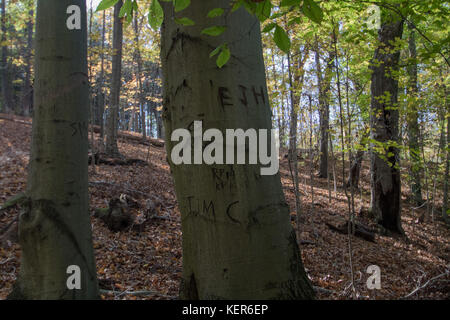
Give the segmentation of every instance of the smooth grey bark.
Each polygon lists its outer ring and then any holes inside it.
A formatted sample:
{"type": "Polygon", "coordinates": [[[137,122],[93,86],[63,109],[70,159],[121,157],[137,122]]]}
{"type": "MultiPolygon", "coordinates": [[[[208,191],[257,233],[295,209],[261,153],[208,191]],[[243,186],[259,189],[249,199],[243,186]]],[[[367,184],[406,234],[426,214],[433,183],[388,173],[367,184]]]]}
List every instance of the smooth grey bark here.
{"type": "MultiPolygon", "coordinates": [[[[185,299],[305,299],[312,298],[314,294],[303,267],[295,233],[290,222],[289,209],[284,197],[279,174],[271,176],[260,176],[260,165],[174,165],[169,158],[174,179],[177,197],[182,217],[183,249],[183,272],[181,290],[181,297],[185,299]]],[[[192,129],[193,121],[203,120],[203,129],[216,128],[220,130],[242,128],[270,129],[272,125],[271,114],[267,92],[259,22],[242,8],[224,18],[219,18],[213,22],[206,15],[211,9],[219,7],[228,8],[229,0],[193,0],[190,5],[182,14],[194,20],[197,24],[186,27],[177,25],[172,18],[173,9],[171,4],[162,1],[165,17],[161,32],[161,58],[163,69],[163,102],[167,152],[170,158],[171,151],[176,143],[169,141],[173,130],[180,128],[192,129]],[[232,56],[229,62],[221,69],[216,66],[215,59],[208,58],[211,51],[225,41],[229,44],[232,56]],[[213,23],[227,23],[227,31],[219,37],[204,36],[200,31],[213,23]]]]}
{"type": "Polygon", "coordinates": [[[371,202],[370,211],[377,219],[379,224],[391,232],[403,234],[400,217],[401,211],[401,202],[400,159],[398,147],[398,127],[399,121],[398,98],[398,80],[395,75],[399,68],[400,51],[395,45],[396,40],[401,39],[403,31],[403,21],[392,12],[382,9],[382,24],[379,33],[379,44],[375,52],[372,63],[371,104],[371,138],[382,144],[384,151],[379,153],[371,149],[371,202]]]}
{"type": "Polygon", "coordinates": [[[410,25],[409,28],[410,31],[409,36],[409,55],[410,59],[407,70],[409,79],[408,90],[407,89],[409,101],[407,108],[408,142],[411,165],[411,191],[415,205],[420,206],[423,204],[421,181],[421,168],[419,138],[420,132],[418,120],[419,118],[418,105],[417,96],[418,98],[417,58],[415,34],[414,28],[410,25]]]}
{"type": "Polygon", "coordinates": [[[88,135],[89,89],[87,70],[87,56],[86,3],[82,0],[38,0],[37,5],[35,57],[35,83],[34,96],[35,106],[32,133],[32,141],[26,200],[19,218],[19,240],[21,248],[21,264],[19,276],[9,299],[94,299],[98,297],[98,291],[89,212],[88,187],[88,135]],[[81,30],[67,30],[66,25],[66,8],[71,5],[78,5],[81,10],[81,30]],[[67,286],[67,268],[73,265],[79,266],[81,270],[81,290],[69,290],[67,286]]]}
{"type": "Polygon", "coordinates": [[[106,135],[106,153],[113,156],[119,155],[118,145],[117,144],[118,124],[120,101],[121,80],[122,58],[123,36],[123,24],[121,18],[118,16],[123,3],[122,0],[119,0],[114,7],[113,39],[112,75],[111,84],[111,88],[108,113],[106,135]]]}

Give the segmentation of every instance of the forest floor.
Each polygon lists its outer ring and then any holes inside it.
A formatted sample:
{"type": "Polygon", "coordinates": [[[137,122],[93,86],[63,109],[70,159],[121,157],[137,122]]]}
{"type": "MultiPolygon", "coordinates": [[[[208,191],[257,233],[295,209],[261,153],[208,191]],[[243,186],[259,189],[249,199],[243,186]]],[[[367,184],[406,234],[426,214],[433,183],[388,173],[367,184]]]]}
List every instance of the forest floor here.
{"type": "MultiPolygon", "coordinates": [[[[120,152],[128,158],[148,159],[148,165],[115,166],[97,165],[95,175],[91,165],[89,169],[91,208],[107,207],[110,199],[125,194],[139,204],[133,213],[141,216],[147,200],[151,199],[156,207],[156,214],[164,219],[153,219],[140,231],[111,232],[102,221],[92,216],[93,236],[98,275],[103,299],[177,299],[182,268],[181,231],[180,216],[165,151],[162,147],[146,146],[130,140],[120,140],[119,145],[120,152]]],[[[408,201],[408,188],[403,186],[403,201],[402,224],[408,239],[376,235],[375,243],[352,236],[352,259],[357,299],[401,299],[418,289],[409,299],[450,299],[450,274],[442,275],[450,269],[450,231],[438,217],[416,224],[417,219],[427,208],[412,210],[412,205],[408,201]],[[366,283],[369,275],[366,271],[369,265],[378,265],[381,270],[381,290],[368,290],[366,283]]],[[[338,225],[348,218],[347,199],[342,188],[342,166],[337,164],[337,190],[335,194],[331,180],[331,203],[329,197],[327,180],[314,177],[311,185],[309,161],[301,160],[300,165],[300,186],[302,205],[302,216],[300,228],[301,252],[305,268],[314,286],[321,288],[316,296],[320,299],[352,299],[348,236],[331,231],[326,223],[338,225]]],[[[0,205],[9,198],[25,190],[31,138],[31,125],[23,123],[0,119],[0,205]]],[[[0,299],[6,298],[18,274],[21,250],[18,244],[8,240],[0,245],[0,299]]],[[[374,226],[365,214],[370,198],[368,162],[364,161],[361,177],[361,191],[355,195],[355,210],[358,214],[357,221],[368,226],[374,226]]],[[[285,194],[291,209],[292,222],[295,228],[295,200],[287,160],[282,157],[280,163],[280,171],[285,194]]],[[[18,215],[19,208],[0,212],[0,231],[18,215]]]]}

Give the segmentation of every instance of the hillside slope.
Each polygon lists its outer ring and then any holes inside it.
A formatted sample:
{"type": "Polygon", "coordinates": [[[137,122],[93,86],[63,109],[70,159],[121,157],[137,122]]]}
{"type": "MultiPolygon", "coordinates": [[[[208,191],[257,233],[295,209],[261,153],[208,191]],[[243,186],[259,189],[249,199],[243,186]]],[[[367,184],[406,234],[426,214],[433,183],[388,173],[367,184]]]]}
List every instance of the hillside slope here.
{"type": "MultiPolygon", "coordinates": [[[[96,166],[96,174],[89,166],[91,208],[107,207],[110,198],[119,198],[123,193],[136,203],[131,212],[138,218],[143,216],[149,202],[153,204],[154,217],[140,231],[111,232],[102,221],[92,216],[92,223],[98,274],[103,299],[175,299],[178,293],[182,264],[180,216],[164,148],[142,145],[137,141],[126,139],[119,141],[119,150],[128,158],[135,158],[148,161],[148,165],[115,166],[101,165],[96,166]]],[[[419,288],[409,299],[450,299],[449,273],[431,281],[427,281],[448,271],[450,267],[450,250],[449,231],[439,219],[419,224],[414,222],[425,208],[412,211],[404,193],[403,214],[402,221],[408,240],[391,238],[377,235],[374,243],[352,236],[353,265],[357,297],[363,299],[399,299],[419,288]],[[365,271],[369,265],[378,265],[381,270],[381,290],[368,290],[366,284],[369,275],[365,271]]],[[[331,202],[329,202],[327,180],[314,177],[312,193],[309,162],[301,160],[302,221],[300,239],[303,261],[312,282],[318,288],[318,299],[351,299],[348,236],[331,231],[327,224],[339,225],[348,216],[346,198],[342,190],[331,191],[331,202]],[[314,194],[314,206],[311,206],[311,194],[314,194]]],[[[29,157],[31,126],[28,120],[15,121],[0,119],[0,203],[25,190],[29,157]]],[[[13,240],[3,240],[0,249],[0,298],[4,299],[10,291],[20,266],[20,247],[13,240]]],[[[371,223],[364,214],[367,210],[370,194],[368,182],[369,178],[367,164],[363,164],[361,192],[355,196],[356,213],[362,212],[357,221],[370,227],[371,223]]],[[[292,220],[295,225],[295,201],[287,161],[282,157],[280,169],[285,193],[291,209],[292,220]]],[[[0,231],[17,217],[19,209],[15,208],[0,212],[0,231]]],[[[341,176],[342,170],[338,166],[337,175],[341,176]]],[[[337,185],[343,184],[338,178],[337,185]]]]}

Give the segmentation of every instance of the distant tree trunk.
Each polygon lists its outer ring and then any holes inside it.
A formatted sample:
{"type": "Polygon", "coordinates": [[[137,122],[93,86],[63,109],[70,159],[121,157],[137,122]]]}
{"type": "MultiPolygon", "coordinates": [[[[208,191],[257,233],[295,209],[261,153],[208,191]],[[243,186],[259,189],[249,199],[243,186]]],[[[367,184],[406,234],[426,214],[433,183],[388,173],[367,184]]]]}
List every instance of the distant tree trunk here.
{"type": "Polygon", "coordinates": [[[295,192],[296,209],[297,219],[297,231],[300,232],[301,216],[301,202],[299,188],[298,165],[297,139],[298,117],[302,93],[303,92],[304,70],[304,65],[309,55],[309,49],[305,47],[302,57],[301,52],[296,55],[295,62],[291,62],[291,54],[287,54],[289,84],[290,88],[290,102],[291,106],[290,117],[290,123],[289,152],[288,156],[291,173],[293,176],[293,180],[295,192]],[[293,73],[292,70],[296,70],[293,73]]]}
{"type": "Polygon", "coordinates": [[[141,77],[142,73],[142,65],[140,49],[139,36],[140,31],[139,26],[138,18],[136,14],[135,19],[135,23],[134,27],[135,31],[135,43],[136,47],[135,56],[137,63],[136,77],[138,82],[138,99],[140,107],[140,112],[141,128],[142,136],[145,141],[146,137],[146,113],[144,108],[145,106],[145,102],[142,81],[141,77]]]}
{"type": "Polygon", "coordinates": [[[358,150],[356,154],[355,156],[354,154],[352,161],[349,176],[347,182],[347,187],[359,188],[360,171],[361,171],[362,162],[364,154],[364,151],[358,150]]]}
{"type": "Polygon", "coordinates": [[[103,145],[104,131],[104,121],[105,103],[104,82],[105,84],[104,67],[104,59],[105,43],[106,21],[106,13],[107,12],[103,11],[102,24],[102,36],[101,55],[100,53],[101,58],[101,62],[100,79],[99,83],[98,94],[100,98],[97,111],[98,111],[98,123],[100,126],[100,136],[103,145]]]}
{"type": "Polygon", "coordinates": [[[183,270],[181,290],[181,298],[188,299],[310,299],[314,294],[303,267],[295,233],[291,226],[288,207],[285,201],[279,175],[261,176],[259,165],[174,165],[169,157],[175,144],[170,139],[173,129],[188,128],[196,120],[202,120],[204,129],[216,128],[223,132],[227,129],[244,128],[271,129],[272,124],[266,82],[259,22],[242,7],[227,17],[227,30],[221,37],[212,37],[201,34],[202,29],[210,25],[206,13],[217,7],[228,8],[229,0],[193,0],[183,14],[193,19],[197,24],[186,27],[177,25],[172,18],[173,10],[171,3],[162,2],[165,13],[161,36],[164,91],[163,95],[167,150],[175,183],[175,187],[182,218],[183,250],[183,270]],[[211,48],[215,48],[225,41],[230,45],[232,56],[227,65],[220,69],[215,64],[215,59],[210,59],[211,48]]]}
{"type": "Polygon", "coordinates": [[[157,134],[157,138],[161,139],[165,139],[165,133],[162,116],[161,117],[161,113],[154,108],[154,113],[156,121],[157,134]]]}
{"type": "Polygon", "coordinates": [[[98,299],[98,289],[91,231],[88,195],[88,140],[89,86],[87,72],[87,59],[86,2],[81,0],[39,0],[37,4],[36,33],[35,62],[35,96],[36,106],[33,123],[31,152],[27,191],[28,198],[19,219],[19,239],[21,247],[21,265],[18,279],[9,299],[98,299]],[[66,9],[71,5],[77,5],[81,10],[81,18],[83,29],[79,31],[68,30],[66,26],[66,9]],[[69,266],[78,266],[81,271],[81,288],[73,291],[67,287],[69,266]]]}
{"type": "MultiPolygon", "coordinates": [[[[448,212],[449,209],[448,204],[449,182],[449,177],[450,155],[450,116],[447,116],[446,120],[447,122],[446,146],[445,174],[444,177],[444,194],[442,212],[444,219],[447,223],[450,222],[450,218],[448,212]]],[[[448,90],[448,86],[446,86],[445,89],[446,96],[445,101],[446,101],[445,106],[446,104],[447,115],[450,114],[450,90],[448,90]]]]}
{"type": "Polygon", "coordinates": [[[25,59],[25,69],[26,67],[25,76],[24,85],[23,85],[21,102],[23,115],[29,117],[32,103],[31,71],[32,67],[32,60],[33,38],[33,22],[34,10],[30,8],[28,20],[26,26],[27,43],[26,47],[26,51],[24,59],[25,59]]]}
{"type": "Polygon", "coordinates": [[[293,77],[291,55],[289,52],[287,58],[290,95],[290,106],[291,104],[290,114],[289,147],[288,151],[289,167],[294,186],[295,201],[295,205],[297,221],[296,220],[298,236],[300,236],[301,214],[301,202],[299,188],[298,163],[297,140],[298,114],[301,92],[295,92],[297,87],[299,84],[299,74],[300,70],[295,69],[295,80],[293,77]]]}
{"type": "Polygon", "coordinates": [[[419,137],[420,131],[418,121],[419,116],[417,99],[418,97],[417,62],[416,44],[415,37],[415,32],[412,26],[410,26],[409,45],[409,53],[411,60],[408,65],[409,84],[408,87],[408,101],[407,118],[408,130],[409,150],[411,165],[411,192],[415,203],[418,207],[423,204],[423,201],[421,187],[421,167],[420,154],[419,137]]]}
{"type": "Polygon", "coordinates": [[[114,7],[113,45],[112,69],[111,92],[111,97],[109,103],[109,108],[107,125],[106,148],[106,153],[113,156],[119,155],[118,144],[117,146],[118,118],[120,103],[121,75],[122,58],[123,36],[123,24],[121,18],[119,17],[119,13],[122,6],[122,0],[119,0],[114,7]]]}
{"type": "Polygon", "coordinates": [[[330,50],[324,77],[323,79],[322,74],[319,49],[318,44],[315,55],[317,70],[319,93],[319,103],[320,125],[320,152],[319,173],[319,177],[324,178],[328,178],[328,153],[329,137],[328,139],[329,131],[329,99],[330,101],[329,93],[331,89],[331,83],[333,68],[334,53],[330,50]]]}
{"type": "MultiPolygon", "coordinates": [[[[280,140],[280,147],[281,147],[285,146],[286,140],[286,130],[287,126],[286,121],[286,114],[285,116],[286,108],[284,96],[284,92],[282,90],[281,95],[281,112],[282,116],[281,119],[280,140]]],[[[281,58],[281,68],[282,78],[281,83],[282,81],[282,85],[285,89],[285,71],[284,58],[284,54],[281,58]]]]}
{"type": "Polygon", "coordinates": [[[1,0],[1,36],[0,40],[1,50],[0,69],[2,94],[2,112],[9,113],[13,109],[11,97],[10,90],[8,60],[8,48],[6,42],[6,35],[7,31],[6,24],[6,0],[1,0]]]}
{"type": "Polygon", "coordinates": [[[375,52],[372,64],[372,75],[371,92],[372,96],[371,105],[371,138],[384,145],[385,151],[379,154],[371,147],[371,213],[377,218],[380,225],[393,232],[403,234],[400,217],[401,211],[401,190],[399,160],[399,150],[394,144],[398,144],[398,123],[399,119],[398,102],[398,81],[395,73],[399,68],[400,51],[395,46],[395,41],[401,39],[403,30],[403,21],[387,11],[382,11],[382,24],[379,34],[379,45],[375,52]]]}
{"type": "Polygon", "coordinates": [[[131,127],[132,127],[131,131],[138,132],[140,132],[139,125],[139,118],[138,114],[139,110],[139,106],[137,109],[138,109],[136,113],[136,105],[132,106],[132,115],[133,122],[132,120],[131,127]]]}

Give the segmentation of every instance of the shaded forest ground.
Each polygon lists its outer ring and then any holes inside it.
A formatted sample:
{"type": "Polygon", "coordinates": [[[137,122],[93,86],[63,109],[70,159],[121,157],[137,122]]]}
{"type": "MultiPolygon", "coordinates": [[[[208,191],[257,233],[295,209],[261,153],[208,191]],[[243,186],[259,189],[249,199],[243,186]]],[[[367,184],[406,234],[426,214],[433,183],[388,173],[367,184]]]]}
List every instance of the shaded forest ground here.
{"type": "MultiPolygon", "coordinates": [[[[144,145],[132,140],[119,140],[119,150],[129,158],[148,159],[148,165],[115,166],[97,165],[95,175],[90,165],[90,190],[91,208],[107,207],[110,199],[125,194],[137,202],[137,207],[130,209],[139,218],[146,209],[146,203],[151,200],[156,218],[150,220],[141,231],[111,232],[99,219],[92,217],[93,237],[100,285],[103,299],[173,299],[177,297],[182,268],[181,231],[179,212],[164,148],[144,145]]],[[[417,288],[423,287],[409,299],[450,299],[450,274],[430,282],[426,282],[450,269],[450,251],[449,230],[439,218],[419,224],[414,223],[426,208],[413,211],[407,200],[408,188],[404,185],[402,223],[409,241],[377,235],[375,244],[353,236],[353,261],[356,289],[359,299],[401,299],[417,288]],[[374,264],[381,268],[381,290],[367,290],[366,281],[369,276],[366,272],[367,267],[374,264]]],[[[300,236],[302,256],[305,267],[314,286],[323,288],[317,292],[320,299],[346,299],[351,297],[348,246],[348,236],[330,230],[325,223],[338,225],[348,217],[347,201],[341,186],[342,167],[337,164],[338,192],[331,191],[331,204],[328,199],[327,180],[314,177],[314,206],[311,205],[311,194],[310,167],[307,161],[301,160],[302,223],[300,236]]],[[[25,190],[30,143],[31,125],[23,123],[0,119],[0,204],[12,196],[25,190]]],[[[0,245],[0,299],[4,299],[11,290],[20,265],[20,246],[13,241],[5,240],[0,245]]],[[[370,198],[368,163],[364,161],[361,177],[361,192],[355,195],[355,208],[358,221],[370,227],[371,223],[365,214],[370,198]]],[[[280,170],[285,194],[291,209],[292,221],[295,225],[295,201],[287,161],[282,157],[280,170]]],[[[0,231],[18,215],[19,209],[15,208],[0,213],[0,231]]]]}

